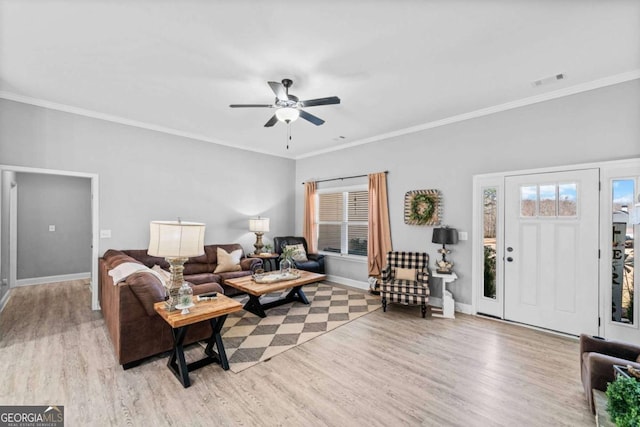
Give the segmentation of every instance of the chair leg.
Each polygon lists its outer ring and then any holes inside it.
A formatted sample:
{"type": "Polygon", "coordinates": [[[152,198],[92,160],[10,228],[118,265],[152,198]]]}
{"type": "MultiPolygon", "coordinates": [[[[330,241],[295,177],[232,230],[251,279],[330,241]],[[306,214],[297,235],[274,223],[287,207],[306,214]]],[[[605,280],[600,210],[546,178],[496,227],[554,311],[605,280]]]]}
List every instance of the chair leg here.
{"type": "Polygon", "coordinates": [[[426,313],[427,309],[426,304],[422,304],[421,306],[422,318],[425,318],[426,317],[426,313]]]}
{"type": "Polygon", "coordinates": [[[386,312],[387,304],[387,302],[386,297],[383,297],[381,301],[382,303],[383,312],[386,312]]]}

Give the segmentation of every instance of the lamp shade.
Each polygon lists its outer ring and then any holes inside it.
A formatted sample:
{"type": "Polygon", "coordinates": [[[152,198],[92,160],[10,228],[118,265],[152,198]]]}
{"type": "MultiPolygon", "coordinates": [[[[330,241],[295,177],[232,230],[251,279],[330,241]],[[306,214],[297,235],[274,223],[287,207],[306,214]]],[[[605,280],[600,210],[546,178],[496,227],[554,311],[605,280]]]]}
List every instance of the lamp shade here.
{"type": "Polygon", "coordinates": [[[249,219],[249,230],[252,232],[269,232],[269,218],[261,218],[260,217],[253,219],[249,219]]]}
{"type": "Polygon", "coordinates": [[[276,110],[275,114],[278,120],[283,121],[288,123],[296,120],[299,116],[299,110],[295,108],[288,107],[284,107],[276,110]]]}
{"type": "Polygon", "coordinates": [[[204,244],[205,224],[200,223],[177,221],[152,221],[150,224],[150,240],[148,254],[152,256],[165,257],[192,257],[204,254],[204,244]]]}
{"type": "Polygon", "coordinates": [[[458,234],[457,230],[453,228],[444,227],[442,228],[434,228],[433,233],[432,239],[432,243],[445,244],[456,244],[458,241],[458,234]]]}

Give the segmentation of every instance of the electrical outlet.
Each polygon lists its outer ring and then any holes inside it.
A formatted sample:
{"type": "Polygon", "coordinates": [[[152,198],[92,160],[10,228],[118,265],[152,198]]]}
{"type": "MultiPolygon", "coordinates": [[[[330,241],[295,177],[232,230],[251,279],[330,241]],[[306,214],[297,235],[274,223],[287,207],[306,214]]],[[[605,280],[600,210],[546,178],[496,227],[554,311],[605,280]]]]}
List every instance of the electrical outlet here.
{"type": "Polygon", "coordinates": [[[49,225],[49,231],[51,232],[55,232],[56,230],[56,226],[54,225],[49,225]]]}
{"type": "Polygon", "coordinates": [[[460,241],[464,241],[468,240],[468,233],[466,232],[460,232],[459,230],[458,235],[458,237],[460,241]]]}

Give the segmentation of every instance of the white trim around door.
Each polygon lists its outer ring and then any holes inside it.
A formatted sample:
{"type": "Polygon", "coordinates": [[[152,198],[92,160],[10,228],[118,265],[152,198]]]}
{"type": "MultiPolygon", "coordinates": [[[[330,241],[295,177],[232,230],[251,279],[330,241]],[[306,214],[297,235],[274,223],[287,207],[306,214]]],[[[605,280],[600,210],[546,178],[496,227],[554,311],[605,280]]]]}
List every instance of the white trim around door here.
{"type": "MultiPolygon", "coordinates": [[[[628,207],[640,216],[640,158],[630,159],[514,171],[477,175],[473,179],[473,247],[472,251],[473,261],[472,293],[473,314],[485,314],[504,319],[504,284],[502,275],[504,271],[504,224],[504,184],[507,177],[516,175],[539,174],[547,174],[569,170],[596,169],[600,170],[600,184],[601,190],[597,201],[592,208],[600,213],[598,222],[599,236],[596,251],[600,252],[598,263],[598,318],[593,320],[601,324],[596,330],[598,334],[608,338],[624,339],[630,341],[640,341],[640,297],[637,292],[633,294],[634,320],[632,325],[612,321],[611,299],[612,253],[610,246],[612,227],[612,187],[615,180],[622,178],[635,180],[634,205],[628,207]],[[484,268],[483,191],[486,187],[496,189],[498,211],[496,241],[496,298],[486,298],[483,279],[484,268]]],[[[637,246],[640,226],[635,224],[631,245],[637,246]]],[[[637,271],[638,262],[634,264],[635,280],[640,277],[637,271]]]]}

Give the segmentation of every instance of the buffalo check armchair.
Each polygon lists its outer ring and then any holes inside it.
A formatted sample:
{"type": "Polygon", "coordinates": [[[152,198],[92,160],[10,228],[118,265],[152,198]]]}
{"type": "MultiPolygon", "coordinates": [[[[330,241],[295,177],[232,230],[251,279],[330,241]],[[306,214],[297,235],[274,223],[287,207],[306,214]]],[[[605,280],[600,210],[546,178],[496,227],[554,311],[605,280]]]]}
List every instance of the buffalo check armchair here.
{"type": "Polygon", "coordinates": [[[429,278],[428,265],[429,257],[427,253],[417,252],[388,252],[386,266],[382,272],[381,277],[380,293],[382,302],[383,311],[386,311],[388,302],[407,304],[419,304],[421,307],[422,317],[426,317],[426,308],[430,293],[428,284],[429,278]]]}

